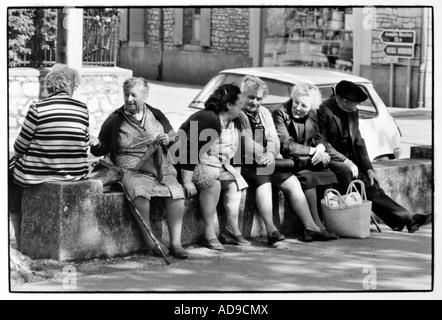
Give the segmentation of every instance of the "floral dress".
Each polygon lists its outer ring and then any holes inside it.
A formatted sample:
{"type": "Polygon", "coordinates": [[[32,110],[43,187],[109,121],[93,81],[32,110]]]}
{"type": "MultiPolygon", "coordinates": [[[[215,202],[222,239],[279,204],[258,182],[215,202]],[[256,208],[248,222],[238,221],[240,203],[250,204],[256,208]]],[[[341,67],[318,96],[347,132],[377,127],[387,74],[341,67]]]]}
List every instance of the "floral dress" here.
{"type": "Polygon", "coordinates": [[[216,180],[227,181],[235,181],[239,190],[242,190],[248,187],[247,183],[240,174],[238,170],[230,164],[230,160],[234,157],[239,147],[238,138],[239,133],[236,129],[233,122],[229,122],[225,127],[222,123],[221,133],[219,139],[215,141],[209,150],[201,155],[199,164],[195,167],[193,181],[199,190],[204,190],[212,187],[216,180]]]}
{"type": "Polygon", "coordinates": [[[174,199],[185,199],[184,190],[181,184],[177,180],[177,172],[164,152],[163,154],[163,178],[161,182],[155,177],[145,173],[136,171],[134,169],[147,150],[149,145],[155,140],[158,135],[164,133],[164,129],[160,122],[156,120],[151,111],[146,108],[145,113],[141,121],[138,121],[133,117],[124,113],[125,120],[120,128],[118,146],[116,154],[116,165],[120,166],[125,171],[122,181],[131,199],[141,196],[149,200],[153,197],[171,197],[174,199]]]}

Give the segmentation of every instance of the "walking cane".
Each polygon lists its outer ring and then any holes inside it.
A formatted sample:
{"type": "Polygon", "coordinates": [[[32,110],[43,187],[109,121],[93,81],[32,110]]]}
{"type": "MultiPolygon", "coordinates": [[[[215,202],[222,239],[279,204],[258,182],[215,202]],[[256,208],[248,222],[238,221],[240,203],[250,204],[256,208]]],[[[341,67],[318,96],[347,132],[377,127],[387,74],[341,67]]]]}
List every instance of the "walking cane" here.
{"type": "Polygon", "coordinates": [[[164,252],[161,247],[159,242],[149,228],[141,216],[138,210],[132,200],[129,196],[124,186],[121,181],[119,181],[115,183],[118,184],[121,188],[127,199],[129,203],[130,209],[132,214],[137,221],[138,225],[142,226],[147,232],[150,237],[154,243],[155,247],[159,250],[167,265],[171,264],[170,260],[167,258],[164,252]]]}

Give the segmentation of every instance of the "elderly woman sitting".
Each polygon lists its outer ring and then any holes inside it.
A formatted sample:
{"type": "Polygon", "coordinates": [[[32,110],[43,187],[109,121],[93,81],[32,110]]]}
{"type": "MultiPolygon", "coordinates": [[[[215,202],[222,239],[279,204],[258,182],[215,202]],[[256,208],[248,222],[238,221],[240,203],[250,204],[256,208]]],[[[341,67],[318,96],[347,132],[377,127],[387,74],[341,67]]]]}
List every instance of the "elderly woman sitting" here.
{"type": "Polygon", "coordinates": [[[9,194],[11,201],[11,222],[14,227],[18,251],[21,246],[21,206],[23,189],[47,182],[56,181],[74,181],[86,178],[88,173],[87,151],[89,142],[89,115],[87,107],[84,103],[72,98],[74,91],[81,83],[81,78],[78,71],[63,64],[55,64],[45,78],[45,87],[50,97],[32,104],[26,116],[20,133],[14,145],[15,154],[11,162],[11,171],[13,179],[10,184],[9,194]]]}
{"type": "Polygon", "coordinates": [[[304,240],[309,241],[317,240],[324,241],[336,239],[336,235],[328,232],[321,222],[317,214],[316,206],[310,206],[303,191],[299,180],[292,172],[279,169],[280,157],[280,142],[270,111],[261,105],[269,91],[266,83],[257,77],[247,76],[242,79],[241,88],[245,101],[245,107],[240,115],[242,125],[245,129],[245,155],[250,157],[250,146],[253,151],[253,163],[243,165],[243,175],[248,183],[256,188],[256,202],[257,208],[266,226],[268,237],[268,244],[273,244],[286,238],[278,231],[273,221],[272,186],[284,192],[287,196],[293,209],[304,225],[305,229],[304,240]]]}
{"type": "Polygon", "coordinates": [[[241,156],[238,152],[240,141],[240,124],[237,118],[242,108],[241,92],[237,85],[227,84],[218,88],[208,99],[205,104],[205,109],[194,114],[180,127],[184,135],[180,145],[180,162],[183,184],[189,196],[195,196],[199,190],[199,201],[205,225],[204,233],[205,245],[211,250],[223,250],[224,248],[217,238],[214,225],[214,216],[221,192],[223,192],[223,198],[227,219],[227,224],[220,234],[221,241],[228,244],[245,245],[250,245],[239,230],[238,221],[241,197],[241,190],[248,186],[240,174],[241,156]]]}
{"type": "MultiPolygon", "coordinates": [[[[337,183],[337,179],[333,172],[327,168],[331,160],[338,152],[329,144],[325,141],[321,135],[318,127],[317,110],[321,102],[321,95],[319,90],[316,86],[305,83],[301,83],[294,86],[292,90],[288,101],[274,110],[273,117],[276,128],[281,144],[281,153],[285,158],[293,160],[293,168],[290,170],[295,173],[300,182],[308,200],[309,206],[316,223],[320,228],[326,230],[319,217],[318,208],[317,188],[325,189],[337,183]],[[299,165],[298,161],[308,163],[305,167],[299,165]]],[[[316,235],[307,233],[306,237],[315,240],[316,235]]]]}
{"type": "MultiPolygon", "coordinates": [[[[130,197],[141,214],[146,225],[150,228],[150,201],[152,197],[165,198],[168,225],[170,236],[170,248],[169,253],[176,258],[185,259],[188,255],[181,245],[181,236],[184,211],[184,190],[177,180],[177,172],[167,157],[167,149],[175,140],[176,134],[164,114],[159,110],[149,106],[146,102],[149,90],[148,82],[144,79],[135,77],[125,80],[123,87],[125,104],[110,115],[103,124],[97,141],[91,149],[91,153],[96,156],[109,155],[112,162],[124,170],[122,182],[130,197]],[[149,148],[154,144],[160,145],[163,166],[159,176],[140,170],[136,170],[149,148]]],[[[152,240],[144,228],[140,228],[149,249],[155,248],[152,240]]]]}

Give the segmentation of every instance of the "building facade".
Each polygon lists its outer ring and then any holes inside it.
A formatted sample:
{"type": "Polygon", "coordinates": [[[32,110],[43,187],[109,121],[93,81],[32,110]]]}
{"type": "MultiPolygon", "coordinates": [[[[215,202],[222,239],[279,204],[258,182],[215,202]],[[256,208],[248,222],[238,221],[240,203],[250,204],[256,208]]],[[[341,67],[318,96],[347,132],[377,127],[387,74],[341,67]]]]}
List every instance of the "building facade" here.
{"type": "Polygon", "coordinates": [[[430,7],[248,7],[154,8],[124,8],[121,17],[119,66],[133,70],[134,74],[151,79],[202,85],[220,70],[240,67],[281,66],[297,66],[330,68],[352,73],[370,79],[386,104],[395,107],[423,107],[431,105],[432,89],[432,11],[430,7]],[[380,39],[384,30],[412,31],[414,35],[411,58],[388,57],[385,52],[386,44],[380,39]]]}

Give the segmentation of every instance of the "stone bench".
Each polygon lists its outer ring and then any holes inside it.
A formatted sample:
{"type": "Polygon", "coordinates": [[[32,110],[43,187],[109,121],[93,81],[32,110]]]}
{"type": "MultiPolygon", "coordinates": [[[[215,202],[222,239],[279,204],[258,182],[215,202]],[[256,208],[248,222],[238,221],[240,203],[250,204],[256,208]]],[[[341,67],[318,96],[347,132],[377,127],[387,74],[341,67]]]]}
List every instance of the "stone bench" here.
{"type": "MultiPolygon", "coordinates": [[[[103,257],[121,256],[146,250],[137,226],[122,192],[103,193],[103,186],[99,180],[86,180],[78,182],[57,182],[43,184],[24,191],[23,205],[22,252],[33,259],[49,258],[60,261],[82,260],[103,257]]],[[[433,176],[432,161],[428,159],[402,159],[374,163],[374,166],[385,192],[412,212],[427,213],[432,211],[432,196],[433,176]]],[[[266,234],[264,225],[256,210],[254,189],[249,188],[243,192],[239,225],[245,237],[257,237],[266,234]]],[[[304,228],[281,192],[274,192],[273,199],[275,224],[285,235],[299,232],[304,228]]],[[[183,226],[182,244],[195,244],[201,239],[204,225],[196,199],[186,200],[186,209],[183,226]]],[[[167,244],[169,237],[164,207],[161,200],[152,200],[152,229],[157,238],[167,244]]],[[[218,221],[221,226],[225,223],[222,205],[218,205],[218,221]]]]}

